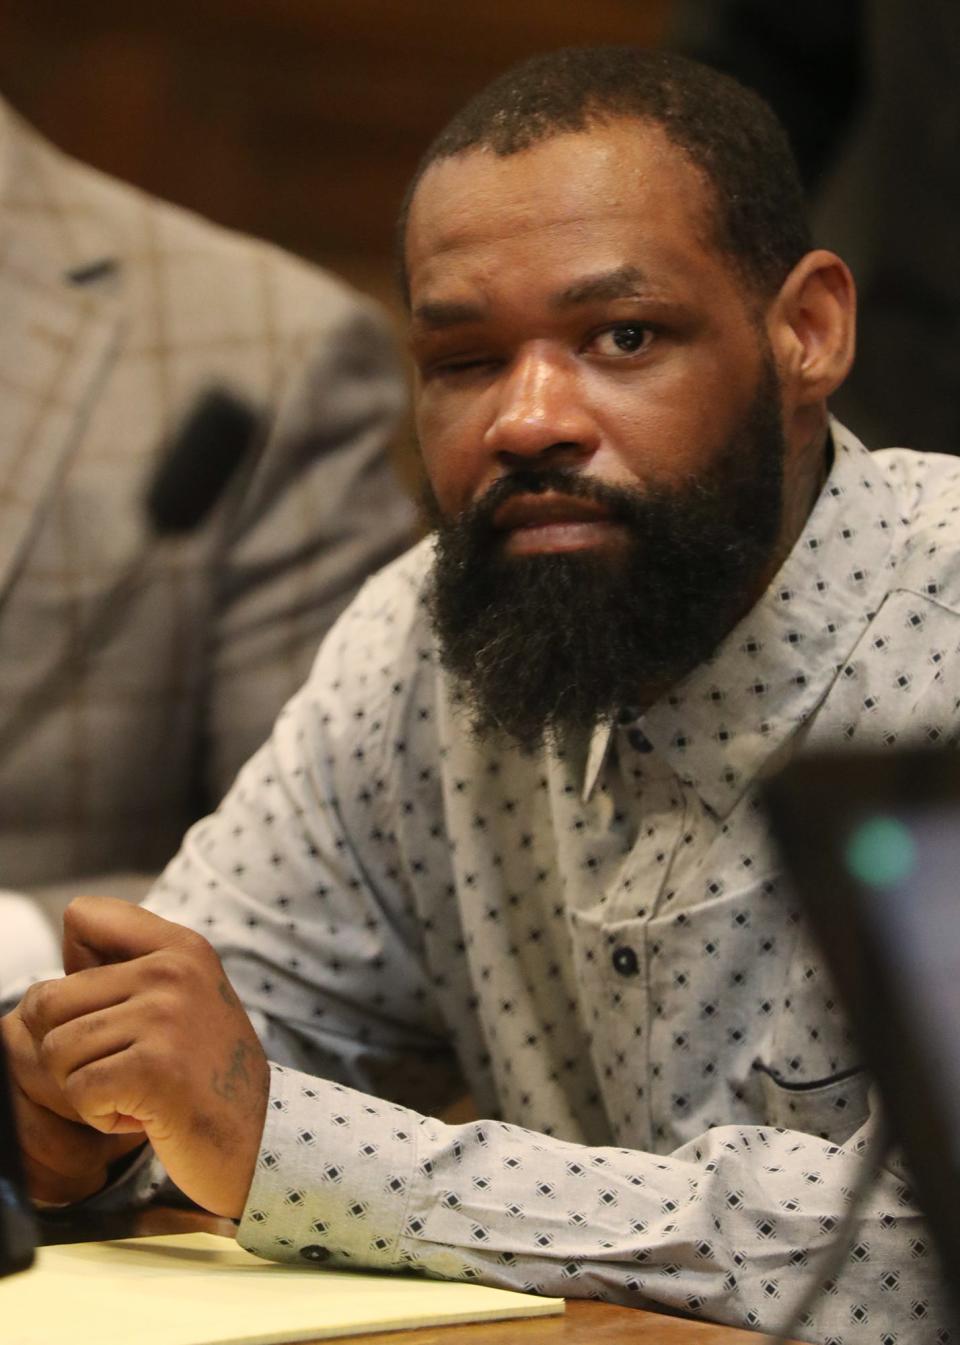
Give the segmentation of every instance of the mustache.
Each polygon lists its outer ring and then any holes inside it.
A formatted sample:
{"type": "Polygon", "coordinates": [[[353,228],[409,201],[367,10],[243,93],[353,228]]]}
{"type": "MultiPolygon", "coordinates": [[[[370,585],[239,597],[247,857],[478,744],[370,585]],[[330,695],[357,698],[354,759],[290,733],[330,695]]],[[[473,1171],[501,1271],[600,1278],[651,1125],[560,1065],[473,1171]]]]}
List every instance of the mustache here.
{"type": "Polygon", "coordinates": [[[613,521],[628,523],[636,518],[638,506],[642,507],[644,497],[640,491],[609,485],[578,472],[556,468],[545,468],[540,470],[522,469],[500,478],[491,485],[478,500],[454,520],[442,519],[435,501],[427,500],[431,520],[441,531],[462,530],[476,538],[497,535],[492,519],[505,501],[519,495],[535,495],[551,492],[567,497],[591,500],[603,506],[613,521]]]}

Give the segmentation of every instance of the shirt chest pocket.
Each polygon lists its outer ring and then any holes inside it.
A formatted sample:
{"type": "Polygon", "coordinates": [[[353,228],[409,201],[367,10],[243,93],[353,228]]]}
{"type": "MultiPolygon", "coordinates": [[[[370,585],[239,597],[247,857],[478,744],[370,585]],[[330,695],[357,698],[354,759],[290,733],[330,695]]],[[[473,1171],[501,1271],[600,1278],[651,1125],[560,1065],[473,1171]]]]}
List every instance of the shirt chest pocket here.
{"type": "Polygon", "coordinates": [[[868,1118],[870,1077],[862,1070],[859,1048],[853,1037],[843,1007],[819,951],[808,932],[802,930],[791,959],[781,1006],[772,1027],[753,1060],[752,1082],[757,1091],[760,1110],[769,1124],[811,1133],[835,1143],[844,1143],[868,1118]]]}
{"type": "Polygon", "coordinates": [[[769,1124],[785,1129],[802,1131],[837,1144],[845,1143],[867,1120],[869,1112],[868,1093],[869,1079],[863,1070],[855,1066],[843,1069],[830,1077],[813,1080],[788,1081],[772,1067],[759,1060],[753,1065],[762,1098],[761,1108],[769,1124]]]}

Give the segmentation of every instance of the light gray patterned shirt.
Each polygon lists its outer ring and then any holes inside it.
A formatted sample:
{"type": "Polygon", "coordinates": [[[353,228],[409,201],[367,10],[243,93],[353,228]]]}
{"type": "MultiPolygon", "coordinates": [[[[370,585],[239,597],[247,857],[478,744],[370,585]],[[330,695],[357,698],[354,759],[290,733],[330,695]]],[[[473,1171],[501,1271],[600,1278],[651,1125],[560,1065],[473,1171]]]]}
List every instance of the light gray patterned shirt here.
{"type": "MultiPolygon", "coordinates": [[[[742,1326],[770,1329],[783,1319],[837,1228],[871,1131],[866,1081],[823,964],[777,871],[754,800],[755,783],[796,751],[827,745],[949,741],[957,734],[960,645],[960,461],[893,450],[871,454],[835,425],[835,466],[802,536],[766,594],[715,654],[656,706],[558,751],[527,757],[505,744],[474,741],[440,670],[421,595],[431,556],[429,540],[370,582],[326,640],[311,676],[215,815],[194,827],[150,904],[211,938],[275,1062],[266,1129],[239,1239],[263,1257],[420,1270],[514,1288],[664,1307],[742,1326]],[[440,1078],[467,1082],[483,1120],[453,1127],[427,1116],[440,1078]]],[[[850,1262],[802,1327],[807,1339],[843,1342],[943,1342],[950,1338],[938,1264],[900,1172],[884,1169],[857,1227],[850,1262]]]]}

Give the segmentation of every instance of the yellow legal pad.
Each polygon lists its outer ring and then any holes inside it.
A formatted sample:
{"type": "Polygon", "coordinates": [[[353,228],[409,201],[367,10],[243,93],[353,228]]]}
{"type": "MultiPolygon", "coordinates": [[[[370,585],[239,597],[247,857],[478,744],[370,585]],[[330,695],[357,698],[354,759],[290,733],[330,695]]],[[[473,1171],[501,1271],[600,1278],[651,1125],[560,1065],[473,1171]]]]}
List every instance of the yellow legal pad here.
{"type": "Polygon", "coordinates": [[[271,1345],[387,1330],[562,1313],[564,1301],[459,1283],[427,1280],[409,1275],[352,1273],[270,1263],[253,1256],[228,1238],[202,1233],[43,1247],[33,1269],[0,1282],[0,1339],[4,1345],[271,1345]]]}

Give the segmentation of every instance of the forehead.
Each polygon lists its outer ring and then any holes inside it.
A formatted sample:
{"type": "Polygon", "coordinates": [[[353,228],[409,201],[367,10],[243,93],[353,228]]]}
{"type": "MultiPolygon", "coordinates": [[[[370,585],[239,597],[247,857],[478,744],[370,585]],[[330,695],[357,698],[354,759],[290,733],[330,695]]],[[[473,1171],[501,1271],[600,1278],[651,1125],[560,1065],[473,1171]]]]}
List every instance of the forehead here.
{"type": "Polygon", "coordinates": [[[635,263],[667,282],[697,284],[705,268],[731,270],[713,242],[712,197],[702,173],[659,127],[629,120],[595,126],[584,132],[559,134],[509,157],[479,150],[432,164],[418,186],[410,208],[406,244],[407,273],[413,302],[460,281],[517,277],[529,282],[532,260],[537,272],[578,271],[635,263]]]}

